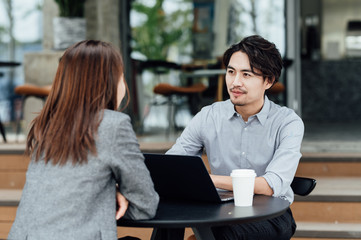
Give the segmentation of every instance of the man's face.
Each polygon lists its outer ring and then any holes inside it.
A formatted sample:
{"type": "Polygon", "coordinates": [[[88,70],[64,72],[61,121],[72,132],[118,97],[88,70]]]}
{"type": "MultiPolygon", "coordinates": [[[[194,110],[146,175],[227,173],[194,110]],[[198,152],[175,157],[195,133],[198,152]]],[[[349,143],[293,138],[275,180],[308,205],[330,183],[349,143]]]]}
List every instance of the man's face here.
{"type": "Polygon", "coordinates": [[[248,56],[244,53],[240,51],[237,51],[231,56],[230,61],[227,67],[226,80],[227,89],[230,96],[230,99],[235,106],[236,106],[236,110],[246,107],[250,110],[254,109],[255,110],[259,110],[263,105],[264,97],[264,91],[273,85],[268,81],[264,81],[264,79],[260,72],[256,68],[254,70],[258,75],[252,72],[251,69],[248,56]]]}

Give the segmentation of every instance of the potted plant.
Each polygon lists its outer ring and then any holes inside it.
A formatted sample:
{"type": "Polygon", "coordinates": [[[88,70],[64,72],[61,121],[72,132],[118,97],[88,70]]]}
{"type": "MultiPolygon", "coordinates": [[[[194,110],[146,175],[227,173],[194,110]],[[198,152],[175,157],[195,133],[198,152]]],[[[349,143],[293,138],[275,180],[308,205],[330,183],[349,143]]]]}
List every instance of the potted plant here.
{"type": "Polygon", "coordinates": [[[54,0],[59,8],[59,17],[55,17],[53,20],[54,40],[54,49],[58,50],[62,50],[67,48],[71,45],[86,38],[86,20],[84,17],[84,5],[86,0],[54,0]]]}

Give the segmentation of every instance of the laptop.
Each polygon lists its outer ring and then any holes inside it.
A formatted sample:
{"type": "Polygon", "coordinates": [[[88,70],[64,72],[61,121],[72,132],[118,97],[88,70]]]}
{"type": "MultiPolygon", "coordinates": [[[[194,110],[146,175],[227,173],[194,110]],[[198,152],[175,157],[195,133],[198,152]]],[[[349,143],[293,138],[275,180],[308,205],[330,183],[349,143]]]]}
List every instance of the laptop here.
{"type": "Polygon", "coordinates": [[[197,156],[181,155],[155,154],[156,153],[144,153],[145,163],[150,172],[155,188],[161,199],[168,199],[200,201],[219,203],[233,200],[233,192],[219,189],[215,187],[201,157],[197,156]]]}

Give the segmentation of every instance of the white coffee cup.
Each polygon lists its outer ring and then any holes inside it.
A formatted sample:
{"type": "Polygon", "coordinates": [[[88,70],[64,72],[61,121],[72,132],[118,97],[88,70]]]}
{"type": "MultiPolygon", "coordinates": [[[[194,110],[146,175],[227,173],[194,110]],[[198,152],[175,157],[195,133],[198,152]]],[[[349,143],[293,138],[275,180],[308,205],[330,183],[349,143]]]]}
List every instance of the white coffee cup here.
{"type": "Polygon", "coordinates": [[[253,202],[254,188],[255,179],[256,175],[255,171],[252,169],[234,169],[231,174],[232,180],[234,199],[235,206],[252,206],[253,202]]]}

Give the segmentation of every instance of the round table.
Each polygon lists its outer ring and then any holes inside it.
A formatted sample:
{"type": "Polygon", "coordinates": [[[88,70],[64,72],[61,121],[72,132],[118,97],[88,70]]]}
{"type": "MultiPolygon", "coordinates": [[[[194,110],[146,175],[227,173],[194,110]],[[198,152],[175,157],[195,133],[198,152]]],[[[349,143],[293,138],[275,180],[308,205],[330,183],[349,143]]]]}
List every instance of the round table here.
{"type": "Polygon", "coordinates": [[[184,236],[184,228],[191,227],[198,239],[210,240],[214,239],[211,229],[211,227],[216,226],[234,224],[240,224],[254,221],[258,221],[273,218],[281,215],[289,208],[289,202],[283,199],[260,195],[254,195],[253,206],[249,207],[235,207],[233,201],[219,204],[209,203],[204,202],[164,201],[160,202],[156,215],[153,219],[147,220],[132,220],[122,219],[118,221],[118,226],[139,227],[150,227],[154,228],[151,239],[162,239],[183,240],[184,236]]]}

